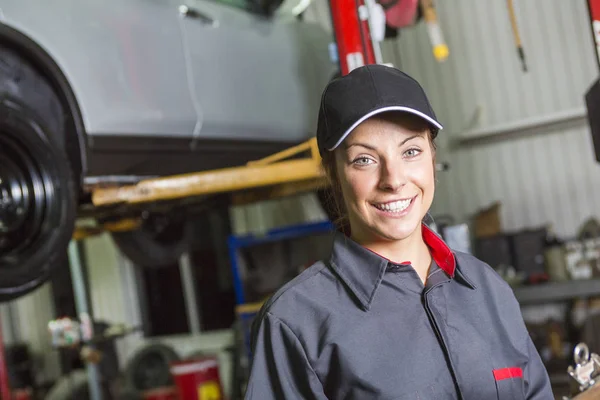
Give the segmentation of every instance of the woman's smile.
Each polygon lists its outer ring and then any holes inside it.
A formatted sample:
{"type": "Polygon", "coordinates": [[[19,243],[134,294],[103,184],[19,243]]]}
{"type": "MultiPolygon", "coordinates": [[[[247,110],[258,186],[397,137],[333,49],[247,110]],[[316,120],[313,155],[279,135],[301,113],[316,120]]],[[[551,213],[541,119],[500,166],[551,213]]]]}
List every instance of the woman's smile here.
{"type": "Polygon", "coordinates": [[[407,198],[380,203],[372,203],[372,206],[378,210],[383,216],[388,217],[392,217],[396,218],[405,216],[411,211],[412,207],[411,207],[418,195],[407,198]]]}

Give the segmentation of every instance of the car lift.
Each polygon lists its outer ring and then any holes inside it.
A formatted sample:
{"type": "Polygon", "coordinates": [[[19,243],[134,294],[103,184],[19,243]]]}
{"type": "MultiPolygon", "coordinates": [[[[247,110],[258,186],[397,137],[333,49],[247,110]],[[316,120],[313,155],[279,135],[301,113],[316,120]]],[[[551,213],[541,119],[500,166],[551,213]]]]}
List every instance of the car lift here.
{"type": "MultiPolygon", "coordinates": [[[[321,164],[315,137],[305,142],[265,158],[250,162],[243,166],[142,180],[135,184],[115,187],[96,187],[91,190],[92,207],[100,209],[118,206],[123,207],[193,198],[200,201],[211,195],[231,193],[233,204],[244,204],[264,199],[281,197],[326,187],[327,183],[321,164]],[[296,158],[303,153],[309,153],[308,157],[296,158]]],[[[329,0],[330,9],[341,74],[345,75],[354,69],[366,64],[382,63],[381,49],[378,42],[371,33],[374,29],[372,13],[377,5],[375,0],[329,0]]],[[[126,218],[93,226],[77,225],[69,250],[69,260],[73,276],[78,314],[88,319],[88,306],[84,300],[87,296],[81,273],[81,265],[75,243],[79,240],[108,231],[135,230],[140,224],[139,218],[126,218]]],[[[12,399],[7,374],[2,337],[0,332],[0,392],[3,399],[12,399]]],[[[88,362],[91,400],[101,400],[102,396],[98,384],[96,366],[88,362]]]]}

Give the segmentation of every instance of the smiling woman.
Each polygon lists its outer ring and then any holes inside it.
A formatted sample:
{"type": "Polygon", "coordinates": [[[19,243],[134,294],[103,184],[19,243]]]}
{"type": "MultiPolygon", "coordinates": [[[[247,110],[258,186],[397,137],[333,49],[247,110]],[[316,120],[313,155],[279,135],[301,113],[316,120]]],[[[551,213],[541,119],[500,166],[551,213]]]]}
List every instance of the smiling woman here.
{"type": "Polygon", "coordinates": [[[319,112],[317,140],[341,219],[340,232],[336,232],[330,258],[316,263],[283,287],[267,301],[254,321],[252,340],[253,358],[246,399],[484,399],[553,399],[547,373],[526,329],[513,291],[492,268],[470,255],[453,250],[423,222],[435,196],[435,137],[442,128],[418,82],[397,69],[380,65],[368,65],[332,81],[324,91],[319,112]]]}
{"type": "MultiPolygon", "coordinates": [[[[398,254],[388,254],[387,243],[380,245],[379,239],[384,238],[402,243],[404,249],[396,248],[396,252],[408,257],[407,248],[419,248],[408,245],[421,236],[420,224],[433,202],[435,171],[435,155],[434,132],[428,122],[417,116],[398,111],[390,111],[374,116],[358,125],[343,143],[339,151],[324,153],[323,163],[332,187],[333,200],[346,217],[337,222],[356,241],[390,259],[398,259],[398,254]]],[[[414,263],[418,255],[409,256],[423,281],[430,261],[426,247],[421,249],[425,257],[424,263],[414,263]]]]}

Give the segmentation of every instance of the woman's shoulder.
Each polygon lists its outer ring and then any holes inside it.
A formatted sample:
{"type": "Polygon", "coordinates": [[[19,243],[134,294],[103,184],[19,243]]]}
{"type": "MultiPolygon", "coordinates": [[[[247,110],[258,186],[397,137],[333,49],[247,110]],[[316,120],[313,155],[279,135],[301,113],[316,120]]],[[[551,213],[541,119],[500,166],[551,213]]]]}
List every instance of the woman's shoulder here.
{"type": "Polygon", "coordinates": [[[455,251],[456,263],[457,267],[464,276],[468,279],[476,286],[481,286],[485,287],[491,285],[503,291],[510,291],[512,294],[512,289],[508,283],[488,264],[471,254],[457,251],[455,251]]]}
{"type": "Polygon", "coordinates": [[[267,299],[263,305],[259,314],[260,319],[269,314],[287,323],[291,323],[294,319],[302,319],[307,312],[318,303],[319,294],[324,292],[330,290],[333,282],[331,272],[327,267],[327,263],[323,261],[317,261],[294,278],[282,286],[267,299]]]}

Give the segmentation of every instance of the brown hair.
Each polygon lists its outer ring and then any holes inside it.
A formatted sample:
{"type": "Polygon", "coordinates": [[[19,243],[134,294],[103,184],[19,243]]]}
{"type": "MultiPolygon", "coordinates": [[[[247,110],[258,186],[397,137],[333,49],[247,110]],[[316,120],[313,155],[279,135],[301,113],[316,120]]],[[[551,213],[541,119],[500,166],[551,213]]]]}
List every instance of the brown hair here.
{"type": "MultiPolygon", "coordinates": [[[[325,151],[322,157],[322,166],[329,183],[329,189],[324,192],[324,206],[329,217],[338,230],[348,235],[350,234],[350,226],[347,212],[344,201],[339,177],[336,164],[335,151],[325,151]]],[[[427,134],[433,156],[434,170],[435,175],[436,151],[436,147],[435,138],[438,132],[432,129],[428,129],[427,134]]]]}

